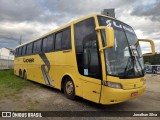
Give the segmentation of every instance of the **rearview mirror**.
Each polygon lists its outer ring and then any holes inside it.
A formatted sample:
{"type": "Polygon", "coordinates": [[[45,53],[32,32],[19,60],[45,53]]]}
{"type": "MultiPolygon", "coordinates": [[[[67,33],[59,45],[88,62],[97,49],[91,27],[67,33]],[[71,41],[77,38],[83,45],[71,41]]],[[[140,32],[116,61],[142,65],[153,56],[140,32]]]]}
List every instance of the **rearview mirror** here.
{"type": "Polygon", "coordinates": [[[151,56],[155,55],[155,46],[153,40],[145,39],[138,39],[139,42],[149,42],[151,44],[151,48],[152,52],[151,54],[143,54],[143,56],[151,56]]]}
{"type": "Polygon", "coordinates": [[[103,49],[108,48],[113,48],[114,46],[114,31],[112,27],[102,26],[100,26],[95,29],[97,30],[104,30],[105,32],[105,40],[106,44],[105,47],[101,48],[103,49]]]}

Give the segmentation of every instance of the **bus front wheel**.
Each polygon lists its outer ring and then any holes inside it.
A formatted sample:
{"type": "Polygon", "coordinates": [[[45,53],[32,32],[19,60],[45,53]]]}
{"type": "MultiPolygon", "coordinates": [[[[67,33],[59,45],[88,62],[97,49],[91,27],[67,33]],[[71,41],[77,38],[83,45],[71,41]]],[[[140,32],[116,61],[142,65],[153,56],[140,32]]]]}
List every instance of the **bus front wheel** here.
{"type": "Polygon", "coordinates": [[[67,98],[72,99],[76,98],[75,97],[75,87],[73,82],[71,78],[67,77],[69,78],[66,78],[65,82],[64,80],[64,87],[63,85],[64,93],[65,94],[67,98]]]}

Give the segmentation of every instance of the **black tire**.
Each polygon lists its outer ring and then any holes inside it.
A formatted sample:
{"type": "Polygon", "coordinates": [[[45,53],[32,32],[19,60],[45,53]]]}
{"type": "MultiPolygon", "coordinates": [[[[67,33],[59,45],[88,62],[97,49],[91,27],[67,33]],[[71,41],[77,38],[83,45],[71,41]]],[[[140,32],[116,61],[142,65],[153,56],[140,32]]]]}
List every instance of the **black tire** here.
{"type": "Polygon", "coordinates": [[[22,72],[23,71],[19,70],[19,77],[22,78],[23,78],[22,72]]]}
{"type": "Polygon", "coordinates": [[[25,70],[23,73],[23,79],[27,80],[27,72],[25,70]]]}
{"type": "Polygon", "coordinates": [[[66,96],[68,98],[73,100],[75,97],[75,87],[73,82],[71,78],[67,77],[69,78],[65,78],[67,79],[64,81],[63,87],[64,93],[66,96]]]}

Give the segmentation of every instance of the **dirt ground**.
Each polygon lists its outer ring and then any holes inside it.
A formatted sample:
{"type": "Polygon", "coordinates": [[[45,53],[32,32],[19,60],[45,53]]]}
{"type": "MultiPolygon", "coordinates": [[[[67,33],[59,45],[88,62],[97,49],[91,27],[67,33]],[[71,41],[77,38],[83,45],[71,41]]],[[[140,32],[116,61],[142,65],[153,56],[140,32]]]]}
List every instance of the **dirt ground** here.
{"type": "MultiPolygon", "coordinates": [[[[160,111],[160,75],[156,75],[150,74],[148,75],[147,76],[147,80],[146,85],[147,83],[147,89],[143,95],[141,97],[121,103],[112,105],[100,105],[83,99],[78,97],[73,101],[66,98],[63,93],[58,90],[51,88],[46,86],[40,85],[41,87],[30,88],[28,87],[24,89],[19,93],[13,96],[7,96],[3,99],[0,102],[0,111],[36,111],[34,110],[41,111],[100,111],[98,110],[107,111],[160,111]]],[[[32,82],[34,83],[32,84],[38,84],[36,83],[32,82]]]]}

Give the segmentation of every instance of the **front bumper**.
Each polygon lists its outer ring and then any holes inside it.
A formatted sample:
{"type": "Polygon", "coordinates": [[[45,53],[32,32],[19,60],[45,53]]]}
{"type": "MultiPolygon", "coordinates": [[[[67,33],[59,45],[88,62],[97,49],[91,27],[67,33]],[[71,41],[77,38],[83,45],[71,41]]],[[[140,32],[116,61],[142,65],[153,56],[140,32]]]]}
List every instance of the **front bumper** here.
{"type": "Polygon", "coordinates": [[[112,88],[105,86],[102,87],[102,92],[100,102],[102,104],[114,104],[126,101],[127,100],[135,98],[142,95],[144,92],[146,88],[146,85],[141,86],[143,87],[132,89],[126,90],[122,89],[118,89],[112,88]],[[133,97],[133,96],[130,95],[135,92],[138,92],[138,95],[133,97]]]}

